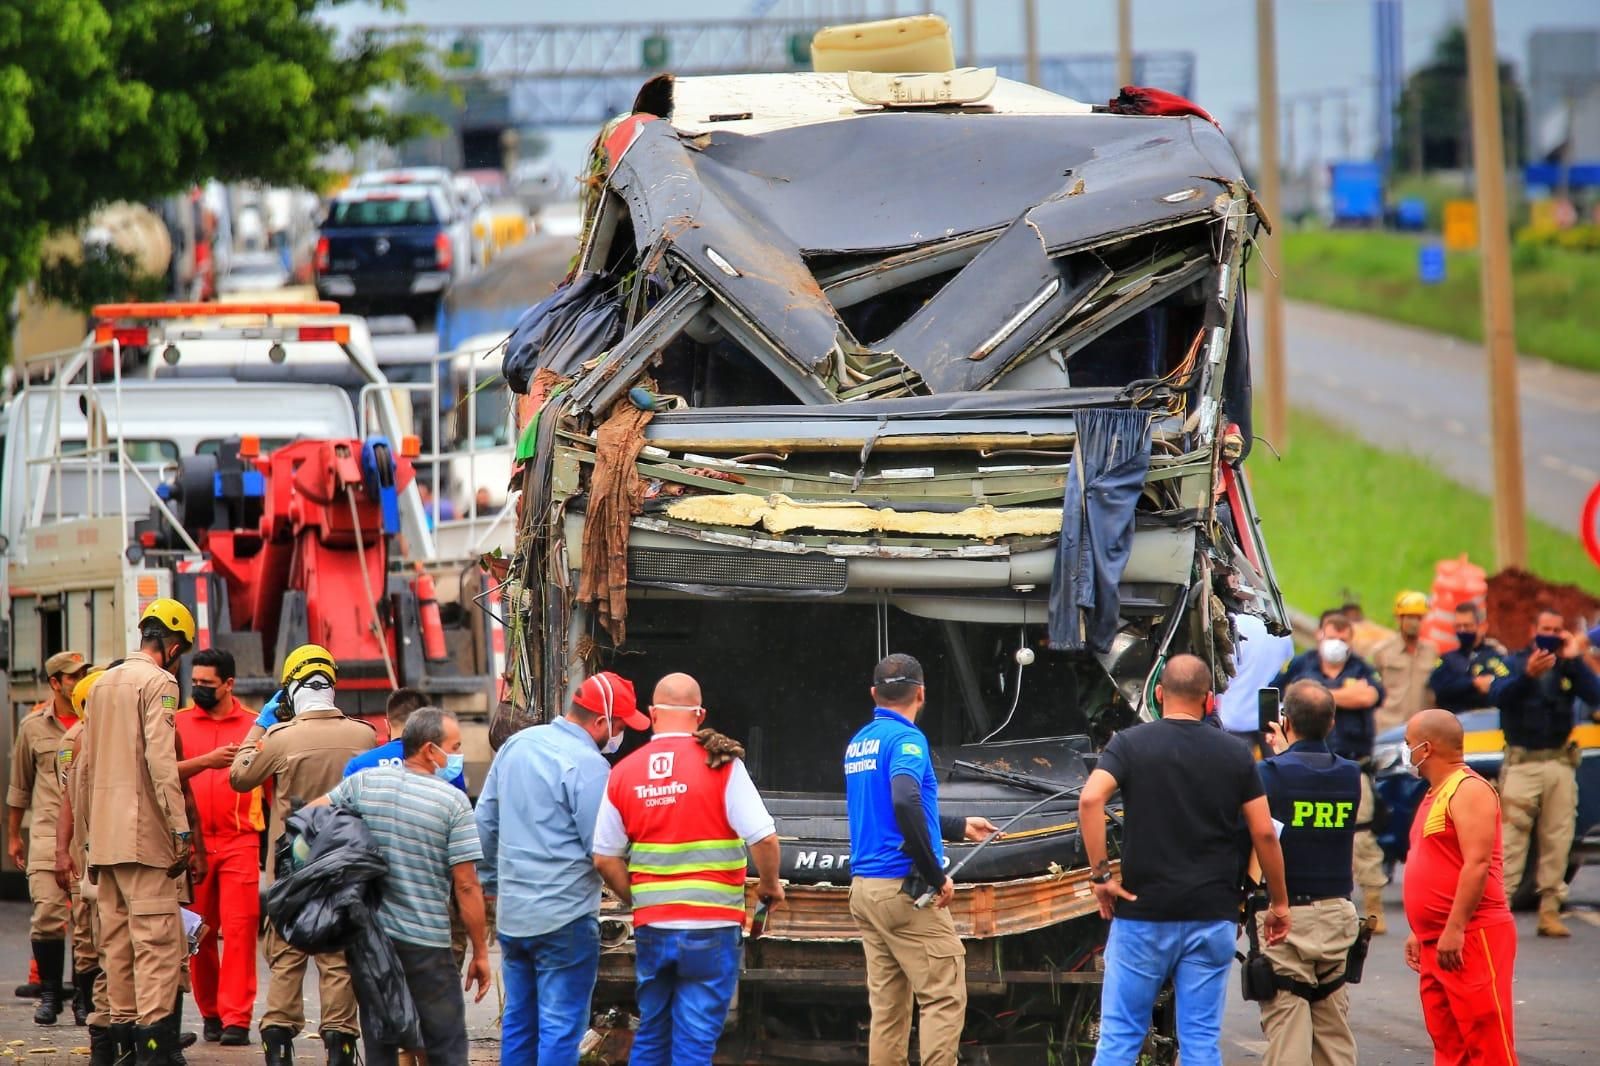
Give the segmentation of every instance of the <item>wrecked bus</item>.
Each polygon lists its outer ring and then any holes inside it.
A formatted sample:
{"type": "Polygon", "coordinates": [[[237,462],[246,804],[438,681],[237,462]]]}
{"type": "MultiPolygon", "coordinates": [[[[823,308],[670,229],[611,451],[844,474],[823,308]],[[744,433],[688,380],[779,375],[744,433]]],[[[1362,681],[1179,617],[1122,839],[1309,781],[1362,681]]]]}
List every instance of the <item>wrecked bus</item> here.
{"type": "MultiPolygon", "coordinates": [[[[1073,794],[1113,731],[1152,714],[1153,679],[1167,656],[1194,651],[1227,683],[1235,615],[1250,612],[1281,633],[1287,621],[1239,466],[1248,452],[1250,392],[1242,274],[1261,215],[1228,141],[1206,117],[1117,114],[975,70],[930,75],[788,74],[653,79],[596,143],[587,185],[581,249],[568,282],[524,317],[507,342],[503,369],[521,410],[519,534],[504,571],[510,693],[499,731],[556,715],[589,672],[616,669],[646,693],[665,672],[688,671],[701,681],[710,725],[743,741],[749,768],[778,823],[788,899],[752,942],[723,1053],[737,1062],[865,1061],[864,959],[847,906],[850,860],[841,761],[847,740],[871,712],[870,670],[890,650],[915,654],[929,673],[923,726],[936,749],[943,810],[1003,821],[1053,795],[960,870],[952,913],[967,950],[969,1040],[987,1062],[1087,1061],[1092,1052],[1104,931],[1088,888],[1073,794]]],[[[632,946],[627,914],[606,904],[598,1008],[632,1004],[632,946]]]]}

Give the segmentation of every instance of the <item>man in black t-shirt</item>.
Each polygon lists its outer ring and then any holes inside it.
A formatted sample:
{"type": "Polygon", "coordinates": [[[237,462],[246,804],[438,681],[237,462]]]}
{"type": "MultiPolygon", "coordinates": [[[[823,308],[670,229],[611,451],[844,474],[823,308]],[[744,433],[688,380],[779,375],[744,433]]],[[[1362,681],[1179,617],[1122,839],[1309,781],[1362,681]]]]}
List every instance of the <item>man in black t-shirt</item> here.
{"type": "Polygon", "coordinates": [[[1238,739],[1203,724],[1210,697],[1210,669],[1195,656],[1180,655],[1167,662],[1155,691],[1162,719],[1128,728],[1112,738],[1083,789],[1079,809],[1081,830],[1102,917],[1113,919],[1106,947],[1097,1066],[1130,1066],[1138,1060],[1158,994],[1169,979],[1175,984],[1178,1038],[1185,1066],[1222,1066],[1219,1045],[1229,969],[1233,963],[1239,902],[1240,859],[1237,834],[1241,813],[1269,888],[1270,905],[1263,927],[1269,945],[1286,938],[1291,922],[1282,855],[1266,798],[1249,750],[1238,739]],[[1120,790],[1124,808],[1121,884],[1114,880],[1107,856],[1104,812],[1108,799],[1120,790]]]}

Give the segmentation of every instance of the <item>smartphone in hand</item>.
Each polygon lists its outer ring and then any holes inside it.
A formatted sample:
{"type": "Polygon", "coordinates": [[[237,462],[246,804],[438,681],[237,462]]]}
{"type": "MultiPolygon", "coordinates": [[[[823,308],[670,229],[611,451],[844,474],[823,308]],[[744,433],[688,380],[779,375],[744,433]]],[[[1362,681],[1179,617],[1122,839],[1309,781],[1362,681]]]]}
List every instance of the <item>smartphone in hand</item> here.
{"type": "Polygon", "coordinates": [[[1273,687],[1265,687],[1258,690],[1258,730],[1265,735],[1272,725],[1280,720],[1281,714],[1280,689],[1273,687]]]}

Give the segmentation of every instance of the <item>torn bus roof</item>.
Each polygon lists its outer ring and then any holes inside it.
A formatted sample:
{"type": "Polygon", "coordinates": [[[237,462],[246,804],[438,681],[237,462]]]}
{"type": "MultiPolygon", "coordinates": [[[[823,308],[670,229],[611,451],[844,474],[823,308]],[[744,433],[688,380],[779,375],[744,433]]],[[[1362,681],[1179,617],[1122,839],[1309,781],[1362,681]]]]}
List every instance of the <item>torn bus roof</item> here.
{"type": "MultiPolygon", "coordinates": [[[[1220,130],[1202,118],[1093,114],[1082,104],[1003,80],[982,107],[914,112],[849,105],[838,75],[795,75],[677,80],[648,94],[660,116],[636,112],[604,139],[579,267],[627,311],[628,330],[619,344],[564,345],[561,369],[616,383],[578,383],[573,410],[594,417],[649,365],[670,364],[685,349],[722,347],[721,358],[755,359],[787,392],[746,401],[824,404],[870,398],[1065,385],[1067,377],[1002,385],[1010,372],[1050,351],[1060,360],[1218,266],[1218,221],[1254,213],[1238,160],[1220,130]],[[669,315],[652,314],[674,289],[695,288],[669,315]]],[[[548,350],[513,338],[507,357],[508,380],[528,380],[548,350]]]]}

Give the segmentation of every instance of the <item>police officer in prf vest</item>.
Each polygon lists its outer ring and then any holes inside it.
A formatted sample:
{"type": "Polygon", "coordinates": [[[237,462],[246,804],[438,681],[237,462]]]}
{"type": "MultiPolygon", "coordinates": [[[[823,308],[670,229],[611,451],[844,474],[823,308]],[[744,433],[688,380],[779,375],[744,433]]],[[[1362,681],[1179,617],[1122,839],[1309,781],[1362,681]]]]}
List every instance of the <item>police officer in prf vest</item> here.
{"type": "MultiPolygon", "coordinates": [[[[1264,1066],[1311,1063],[1356,1066],[1357,1048],[1347,1017],[1347,965],[1359,937],[1364,951],[1363,925],[1352,902],[1352,852],[1360,793],[1360,768],[1356,762],[1332,754],[1327,741],[1335,720],[1335,706],[1329,690],[1315,681],[1299,681],[1287,688],[1281,722],[1267,737],[1275,753],[1258,767],[1274,820],[1282,823],[1281,840],[1291,909],[1291,932],[1286,940],[1261,952],[1271,965],[1273,986],[1259,1002],[1263,1027],[1269,1041],[1264,1066]]],[[[1257,929],[1252,946],[1266,940],[1257,929]]]]}

